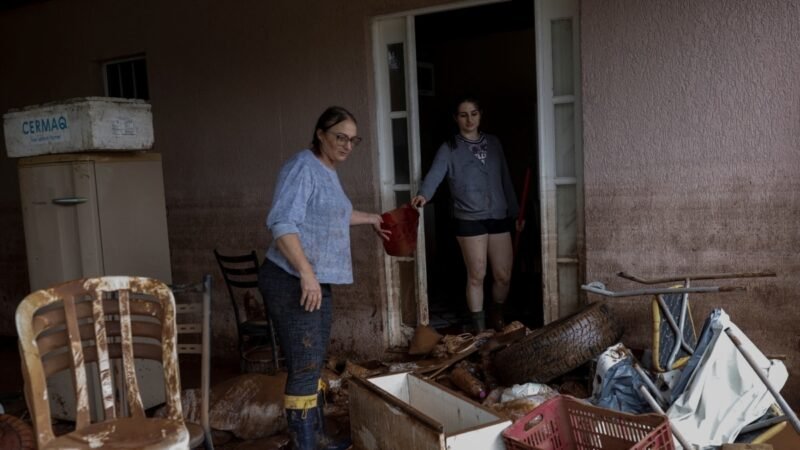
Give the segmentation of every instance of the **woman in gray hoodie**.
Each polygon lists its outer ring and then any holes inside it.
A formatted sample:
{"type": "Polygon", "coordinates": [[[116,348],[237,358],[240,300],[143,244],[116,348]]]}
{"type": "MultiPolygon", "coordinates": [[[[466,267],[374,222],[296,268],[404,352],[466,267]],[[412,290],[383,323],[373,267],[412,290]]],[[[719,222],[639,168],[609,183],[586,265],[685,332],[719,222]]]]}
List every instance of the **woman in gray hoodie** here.
{"type": "MultiPolygon", "coordinates": [[[[439,148],[431,167],[418,192],[411,202],[415,207],[423,207],[433,195],[443,179],[447,178],[453,202],[453,210],[457,240],[460,246],[467,270],[466,298],[476,331],[482,331],[486,325],[483,303],[483,285],[486,272],[487,262],[491,265],[493,278],[492,293],[493,306],[490,318],[490,327],[499,328],[503,326],[503,304],[508,296],[513,258],[511,234],[513,219],[518,212],[518,204],[501,144],[497,137],[479,131],[482,112],[478,101],[473,98],[463,98],[457,104],[453,117],[460,130],[439,148]]],[[[519,232],[523,224],[519,222],[517,227],[519,232]]]]}

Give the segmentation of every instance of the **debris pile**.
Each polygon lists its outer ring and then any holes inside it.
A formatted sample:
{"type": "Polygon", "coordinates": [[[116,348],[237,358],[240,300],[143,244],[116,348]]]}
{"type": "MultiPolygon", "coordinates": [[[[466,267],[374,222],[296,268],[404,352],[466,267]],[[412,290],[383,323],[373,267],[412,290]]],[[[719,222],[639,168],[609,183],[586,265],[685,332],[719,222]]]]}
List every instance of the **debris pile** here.
{"type": "MultiPolygon", "coordinates": [[[[577,401],[586,407],[585,415],[596,414],[602,419],[616,415],[645,434],[633,436],[654,449],[685,449],[738,448],[735,444],[773,448],[766,443],[790,424],[800,424],[779,393],[789,374],[781,361],[765,357],[721,309],[713,311],[697,335],[689,309],[688,293],[719,292],[736,288],[692,287],[687,276],[682,286],[613,293],[597,282],[583,287],[588,291],[610,297],[652,295],[653,316],[642,319],[653,322],[653,346],[649,349],[628,349],[621,340],[624,331],[605,301],[593,303],[580,312],[533,331],[516,321],[499,331],[489,330],[476,334],[441,334],[426,324],[417,328],[405,354],[384,360],[358,361],[332,356],[321,374],[326,387],[323,411],[333,435],[350,433],[349,389],[353,376],[363,380],[390,374],[409,373],[466,398],[514,424],[502,435],[507,445],[513,437],[506,435],[512,430],[531,429],[530,418],[566,414],[559,405],[577,401]]],[[[288,444],[282,413],[282,379],[250,373],[215,387],[212,392],[211,427],[247,441],[223,448],[283,448],[288,444]]],[[[588,433],[600,443],[605,439],[596,423],[588,433]]],[[[184,397],[186,415],[193,417],[192,395],[184,397]]],[[[796,441],[788,446],[775,445],[778,450],[796,447],[796,441]]],[[[508,448],[536,448],[512,444],[508,448]]]]}

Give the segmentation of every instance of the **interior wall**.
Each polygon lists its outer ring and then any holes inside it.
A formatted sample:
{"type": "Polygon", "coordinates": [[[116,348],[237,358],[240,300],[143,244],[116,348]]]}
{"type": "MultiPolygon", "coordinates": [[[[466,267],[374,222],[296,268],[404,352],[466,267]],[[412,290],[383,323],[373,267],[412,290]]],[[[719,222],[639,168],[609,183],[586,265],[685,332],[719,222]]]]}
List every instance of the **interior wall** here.
{"type": "MultiPolygon", "coordinates": [[[[155,151],[162,153],[173,277],[173,281],[198,280],[204,272],[215,276],[212,323],[215,358],[231,357],[236,332],[230,305],[213,257],[212,249],[263,253],[271,238],[263,225],[281,162],[309,144],[317,116],[331,103],[348,107],[359,120],[359,132],[366,140],[338,170],[342,184],[357,209],[378,212],[377,151],[372,113],[374,109],[369,21],[375,16],[439,3],[429,0],[318,2],[286,0],[240,2],[234,7],[215,1],[150,1],[46,0],[0,10],[0,111],[61,99],[104,94],[100,66],[103,60],[146,53],[155,135],[155,151]]],[[[355,284],[334,289],[333,351],[352,350],[361,355],[376,355],[384,350],[384,290],[382,248],[368,226],[351,230],[355,284]]],[[[7,158],[4,148],[0,149],[0,222],[5,236],[0,249],[0,334],[14,335],[13,314],[19,300],[29,292],[15,160],[7,158]]]]}
{"type": "MultiPolygon", "coordinates": [[[[795,299],[800,291],[800,195],[800,153],[797,146],[800,141],[800,4],[790,0],[744,1],[642,2],[634,0],[594,0],[581,2],[581,40],[583,87],[587,281],[599,280],[615,291],[636,287],[613,275],[622,270],[646,276],[771,270],[777,273],[777,278],[725,281],[718,284],[748,286],[748,292],[689,296],[698,329],[711,308],[722,307],[765,354],[784,355],[791,375],[785,392],[795,407],[800,403],[798,324],[800,313],[795,299]]],[[[633,298],[610,301],[617,317],[626,325],[625,343],[642,348],[650,346],[650,299],[633,298]]],[[[695,285],[715,285],[698,281],[695,285]]]]}

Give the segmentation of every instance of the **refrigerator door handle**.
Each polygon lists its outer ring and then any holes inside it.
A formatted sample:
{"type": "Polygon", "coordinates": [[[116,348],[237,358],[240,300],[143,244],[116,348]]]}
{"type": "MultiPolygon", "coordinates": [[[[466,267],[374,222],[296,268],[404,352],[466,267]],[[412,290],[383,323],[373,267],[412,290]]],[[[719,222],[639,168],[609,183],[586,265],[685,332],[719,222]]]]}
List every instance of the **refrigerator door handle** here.
{"type": "Polygon", "coordinates": [[[84,197],[64,197],[62,198],[58,198],[52,199],[52,203],[58,205],[67,206],[76,205],[84,203],[88,201],[88,199],[84,197]]]}

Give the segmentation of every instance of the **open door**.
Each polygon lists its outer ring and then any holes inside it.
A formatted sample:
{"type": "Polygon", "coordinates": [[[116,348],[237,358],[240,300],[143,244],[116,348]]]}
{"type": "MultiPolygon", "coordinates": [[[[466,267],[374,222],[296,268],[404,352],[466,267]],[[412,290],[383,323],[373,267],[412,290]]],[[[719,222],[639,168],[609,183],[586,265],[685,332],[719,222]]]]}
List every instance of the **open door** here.
{"type": "MultiPolygon", "coordinates": [[[[382,210],[389,210],[409,202],[420,178],[419,124],[417,98],[416,63],[414,36],[414,16],[409,15],[377,20],[373,25],[377,115],[376,119],[380,159],[382,210]]],[[[424,251],[424,228],[421,216],[415,257],[398,257],[386,256],[386,276],[388,291],[388,306],[386,328],[390,347],[406,345],[417,324],[428,324],[427,278],[424,251]]]]}
{"type": "Polygon", "coordinates": [[[545,322],[550,322],[577,311],[582,304],[579,287],[584,275],[583,174],[578,6],[577,0],[535,0],[536,38],[540,185],[543,306],[545,322]]]}
{"type": "MultiPolygon", "coordinates": [[[[579,289],[585,268],[584,260],[582,147],[578,7],[578,0],[528,0],[535,17],[535,55],[527,55],[535,61],[536,118],[531,120],[531,127],[537,127],[536,152],[539,180],[538,197],[541,256],[537,247],[535,258],[541,258],[541,297],[523,299],[541,305],[545,324],[580,309],[583,303],[579,289]]],[[[420,132],[420,110],[417,68],[415,16],[423,23],[423,15],[484,5],[516,3],[493,0],[478,0],[433,7],[376,18],[372,25],[376,99],[376,126],[379,150],[382,210],[389,210],[408,202],[415,193],[422,178],[420,132]]],[[[429,322],[428,278],[425,251],[424,218],[422,214],[418,231],[417,250],[414,257],[386,257],[387,305],[385,328],[389,347],[406,345],[416,326],[429,322]]],[[[492,22],[499,28],[508,27],[507,21],[492,22]]]]}

